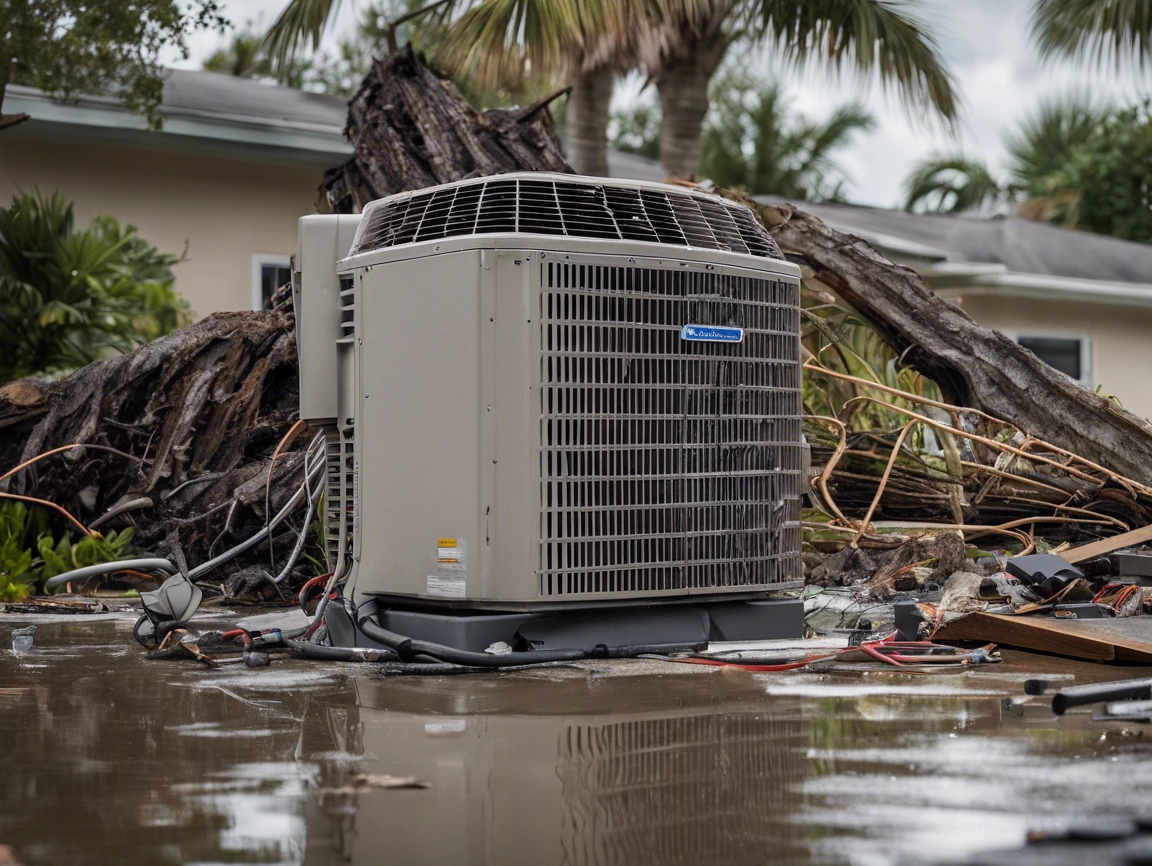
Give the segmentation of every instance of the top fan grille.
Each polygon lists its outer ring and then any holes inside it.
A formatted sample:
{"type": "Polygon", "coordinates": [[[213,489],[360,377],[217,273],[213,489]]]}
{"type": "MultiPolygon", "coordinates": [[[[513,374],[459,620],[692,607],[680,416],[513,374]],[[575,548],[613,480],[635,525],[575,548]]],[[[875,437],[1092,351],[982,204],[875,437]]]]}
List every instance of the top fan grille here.
{"type": "Polygon", "coordinates": [[[516,233],[640,241],[727,251],[767,258],[784,259],[774,240],[747,207],[689,190],[608,184],[579,180],[507,176],[467,182],[386,199],[372,206],[352,254],[463,235],[516,233]]]}

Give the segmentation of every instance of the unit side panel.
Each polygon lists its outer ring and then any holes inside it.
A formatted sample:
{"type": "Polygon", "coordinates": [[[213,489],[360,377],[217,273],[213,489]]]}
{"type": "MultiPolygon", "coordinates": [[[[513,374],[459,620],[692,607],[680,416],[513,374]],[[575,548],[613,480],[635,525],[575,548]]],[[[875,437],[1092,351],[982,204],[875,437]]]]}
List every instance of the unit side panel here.
{"type": "Polygon", "coordinates": [[[482,398],[481,252],[477,250],[376,267],[363,271],[357,327],[360,338],[360,392],[356,430],[359,494],[357,537],[359,557],[358,591],[416,596],[447,602],[480,596],[485,542],[482,518],[480,456],[482,398]]]}
{"type": "Polygon", "coordinates": [[[494,536],[494,572],[497,580],[489,597],[503,601],[540,601],[536,573],[539,520],[538,465],[538,345],[535,330],[538,326],[531,275],[540,254],[528,251],[502,250],[493,252],[496,272],[496,506],[499,530],[494,536]]]}
{"type": "Polygon", "coordinates": [[[296,318],[297,351],[300,359],[299,376],[300,417],[308,421],[323,423],[335,418],[337,412],[335,396],[336,366],[336,342],[340,335],[339,289],[336,262],[348,249],[341,250],[340,216],[314,215],[299,219],[296,274],[293,278],[293,296],[296,318]]]}

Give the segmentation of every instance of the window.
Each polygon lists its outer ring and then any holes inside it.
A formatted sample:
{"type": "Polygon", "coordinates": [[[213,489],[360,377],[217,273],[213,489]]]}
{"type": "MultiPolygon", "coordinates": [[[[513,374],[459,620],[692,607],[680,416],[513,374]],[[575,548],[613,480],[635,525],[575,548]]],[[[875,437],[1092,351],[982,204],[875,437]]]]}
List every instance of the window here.
{"type": "Polygon", "coordinates": [[[1083,383],[1088,385],[1087,341],[1079,337],[1019,336],[1017,342],[1032,351],[1037,357],[1052,367],[1083,383]]]}
{"type": "Polygon", "coordinates": [[[252,301],[253,309],[265,309],[269,307],[271,298],[275,291],[291,280],[291,271],[290,258],[285,256],[257,254],[253,258],[253,272],[252,301]]]}

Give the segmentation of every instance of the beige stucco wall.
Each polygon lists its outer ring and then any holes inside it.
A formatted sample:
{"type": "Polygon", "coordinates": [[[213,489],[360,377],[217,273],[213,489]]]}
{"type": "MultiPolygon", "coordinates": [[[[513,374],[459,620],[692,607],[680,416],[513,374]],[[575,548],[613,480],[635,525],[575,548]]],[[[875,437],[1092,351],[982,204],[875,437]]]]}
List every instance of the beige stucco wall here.
{"type": "Polygon", "coordinates": [[[1060,302],[1023,298],[1012,298],[962,294],[953,298],[979,323],[1013,336],[1030,335],[1087,337],[1090,341],[1090,382],[1092,387],[1100,386],[1101,393],[1115,395],[1127,409],[1142,417],[1152,418],[1152,309],[1076,302],[1060,302]]]}
{"type": "Polygon", "coordinates": [[[59,191],[74,202],[78,224],[85,224],[95,214],[106,214],[137,227],[142,237],[165,252],[181,254],[187,241],[187,260],[176,266],[177,286],[199,317],[214,311],[251,309],[253,254],[292,255],[296,245],[297,217],[312,213],[323,170],[271,161],[251,161],[193,153],[153,151],[117,145],[37,140],[0,135],[0,203],[7,204],[16,190],[59,191]]]}

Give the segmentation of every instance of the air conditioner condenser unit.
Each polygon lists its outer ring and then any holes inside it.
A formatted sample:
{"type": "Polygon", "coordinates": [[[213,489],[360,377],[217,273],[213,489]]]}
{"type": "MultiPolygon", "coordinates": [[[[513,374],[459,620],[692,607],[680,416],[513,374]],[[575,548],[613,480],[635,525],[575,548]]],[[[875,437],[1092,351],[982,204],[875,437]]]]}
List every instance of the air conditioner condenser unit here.
{"type": "Polygon", "coordinates": [[[698,191],[674,186],[523,172],[464,181],[371,202],[362,215],[301,218],[295,280],[302,418],[327,430],[326,544],[348,600],[372,604],[384,627],[474,649],[560,623],[589,640],[617,628],[630,634],[689,619],[715,640],[794,635],[802,628],[800,602],[772,600],[780,591],[800,586],[800,510],[807,456],[801,430],[799,275],[747,207],[698,191]]]}

